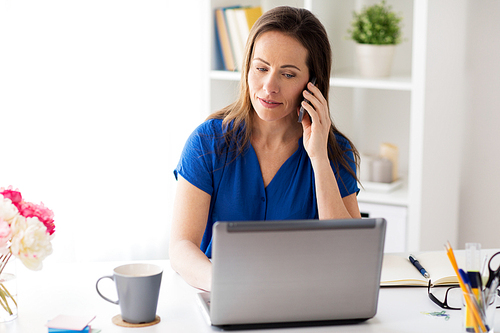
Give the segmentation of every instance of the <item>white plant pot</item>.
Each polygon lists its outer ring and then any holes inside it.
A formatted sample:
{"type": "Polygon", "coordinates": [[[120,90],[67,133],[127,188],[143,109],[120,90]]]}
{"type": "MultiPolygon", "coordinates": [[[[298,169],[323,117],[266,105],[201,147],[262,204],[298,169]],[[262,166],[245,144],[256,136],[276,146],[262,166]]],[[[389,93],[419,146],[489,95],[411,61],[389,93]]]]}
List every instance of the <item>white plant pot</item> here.
{"type": "Polygon", "coordinates": [[[360,74],[365,77],[385,77],[390,76],[395,49],[395,45],[383,45],[361,44],[356,44],[356,50],[359,66],[360,74]]]}

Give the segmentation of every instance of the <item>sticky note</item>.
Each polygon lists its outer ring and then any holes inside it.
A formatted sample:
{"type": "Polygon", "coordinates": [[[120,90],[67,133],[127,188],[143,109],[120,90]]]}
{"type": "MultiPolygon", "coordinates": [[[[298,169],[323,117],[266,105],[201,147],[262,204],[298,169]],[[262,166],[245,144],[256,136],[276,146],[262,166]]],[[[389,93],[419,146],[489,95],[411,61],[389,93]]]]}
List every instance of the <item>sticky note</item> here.
{"type": "Polygon", "coordinates": [[[80,331],[84,329],[96,316],[87,316],[65,315],[59,315],[53,319],[46,324],[47,327],[52,328],[71,330],[80,331]]]}

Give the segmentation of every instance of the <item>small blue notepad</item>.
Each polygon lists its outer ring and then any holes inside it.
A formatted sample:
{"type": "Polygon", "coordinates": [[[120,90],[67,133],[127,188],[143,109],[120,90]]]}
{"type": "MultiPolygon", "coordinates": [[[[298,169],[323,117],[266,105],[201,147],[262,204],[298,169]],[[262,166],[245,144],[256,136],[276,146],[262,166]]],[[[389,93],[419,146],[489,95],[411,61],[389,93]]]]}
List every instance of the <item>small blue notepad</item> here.
{"type": "Polygon", "coordinates": [[[91,326],[87,326],[82,330],[73,330],[54,328],[48,328],[48,333],[91,333],[92,331],[90,327],[91,326]]]}
{"type": "Polygon", "coordinates": [[[48,331],[50,333],[73,333],[77,332],[86,333],[90,333],[94,331],[90,327],[90,323],[96,316],[79,316],[63,315],[59,315],[47,323],[48,331]]]}

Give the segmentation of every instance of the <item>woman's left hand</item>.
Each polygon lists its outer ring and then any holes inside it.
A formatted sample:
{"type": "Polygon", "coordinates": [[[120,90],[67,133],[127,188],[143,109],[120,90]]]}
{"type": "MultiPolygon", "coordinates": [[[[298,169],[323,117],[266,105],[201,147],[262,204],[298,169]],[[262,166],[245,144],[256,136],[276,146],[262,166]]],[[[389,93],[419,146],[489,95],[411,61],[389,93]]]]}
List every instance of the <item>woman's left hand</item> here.
{"type": "Polygon", "coordinates": [[[328,147],[328,137],[331,125],[328,103],[318,88],[309,82],[307,88],[310,92],[304,90],[303,95],[312,105],[303,100],[302,104],[307,112],[304,116],[302,121],[303,131],[303,141],[304,147],[308,154],[311,161],[318,158],[328,158],[327,145],[328,147]]]}

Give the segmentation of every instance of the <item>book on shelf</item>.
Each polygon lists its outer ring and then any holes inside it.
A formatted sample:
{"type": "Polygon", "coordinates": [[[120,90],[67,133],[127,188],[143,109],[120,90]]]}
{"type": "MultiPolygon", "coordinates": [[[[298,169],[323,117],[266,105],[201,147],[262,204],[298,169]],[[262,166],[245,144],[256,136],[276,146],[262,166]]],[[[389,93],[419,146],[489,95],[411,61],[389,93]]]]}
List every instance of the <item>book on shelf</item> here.
{"type": "MultiPolygon", "coordinates": [[[[383,260],[381,279],[381,286],[428,286],[428,279],[423,276],[409,260],[408,256],[404,256],[396,254],[385,254],[383,260]]],[[[458,284],[458,279],[445,251],[423,253],[415,256],[418,261],[426,270],[429,274],[432,285],[447,285],[458,284]]],[[[459,267],[464,267],[465,261],[465,257],[459,254],[456,257],[459,267]]]]}
{"type": "Polygon", "coordinates": [[[254,7],[250,6],[246,7],[236,6],[231,7],[223,7],[215,9],[215,18],[216,34],[223,65],[225,70],[233,71],[240,70],[243,62],[245,45],[251,28],[256,21],[262,14],[262,10],[260,6],[254,7]]]}
{"type": "Polygon", "coordinates": [[[233,71],[236,69],[232,52],[227,25],[224,16],[224,12],[222,8],[218,8],[215,12],[216,27],[216,31],[219,44],[220,53],[224,66],[225,70],[233,71]]]}
{"type": "Polygon", "coordinates": [[[228,33],[231,47],[233,54],[235,66],[235,70],[240,71],[242,62],[243,62],[244,44],[239,31],[239,25],[238,25],[236,12],[240,8],[228,8],[224,10],[224,17],[226,21],[226,25],[228,29],[228,33]]]}

